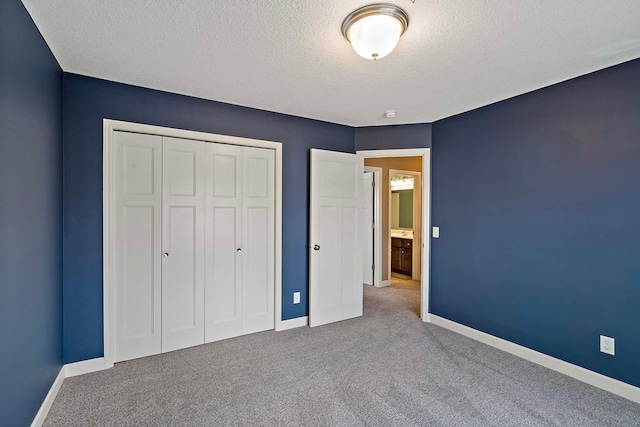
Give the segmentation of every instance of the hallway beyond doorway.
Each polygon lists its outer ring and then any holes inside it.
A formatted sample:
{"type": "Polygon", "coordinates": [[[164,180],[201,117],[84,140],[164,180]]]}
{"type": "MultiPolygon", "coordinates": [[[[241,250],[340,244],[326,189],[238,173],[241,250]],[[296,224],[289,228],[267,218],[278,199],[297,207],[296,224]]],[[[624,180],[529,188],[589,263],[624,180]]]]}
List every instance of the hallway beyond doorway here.
{"type": "Polygon", "coordinates": [[[417,316],[420,317],[420,282],[415,280],[411,280],[409,276],[401,275],[402,274],[392,273],[390,280],[390,286],[384,289],[393,290],[393,295],[389,295],[390,299],[394,299],[398,302],[402,303],[403,305],[417,316]]]}

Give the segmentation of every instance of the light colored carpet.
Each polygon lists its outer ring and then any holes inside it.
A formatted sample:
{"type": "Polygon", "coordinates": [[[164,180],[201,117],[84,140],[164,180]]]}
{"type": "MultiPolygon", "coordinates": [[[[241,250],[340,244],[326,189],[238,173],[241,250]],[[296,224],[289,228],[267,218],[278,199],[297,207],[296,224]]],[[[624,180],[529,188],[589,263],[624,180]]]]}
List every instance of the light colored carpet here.
{"type": "Polygon", "coordinates": [[[312,329],[305,327],[283,332],[266,332],[117,364],[113,369],[66,379],[46,421],[45,426],[183,426],[253,425],[410,426],[640,426],[640,406],[621,398],[430,324],[421,323],[414,310],[419,301],[419,288],[404,289],[393,286],[381,289],[365,286],[365,308],[364,317],[312,329]]]}
{"type": "Polygon", "coordinates": [[[399,277],[393,274],[390,279],[390,286],[397,289],[412,290],[418,293],[413,296],[418,296],[420,290],[420,282],[412,280],[407,276],[403,277],[399,277]]]}

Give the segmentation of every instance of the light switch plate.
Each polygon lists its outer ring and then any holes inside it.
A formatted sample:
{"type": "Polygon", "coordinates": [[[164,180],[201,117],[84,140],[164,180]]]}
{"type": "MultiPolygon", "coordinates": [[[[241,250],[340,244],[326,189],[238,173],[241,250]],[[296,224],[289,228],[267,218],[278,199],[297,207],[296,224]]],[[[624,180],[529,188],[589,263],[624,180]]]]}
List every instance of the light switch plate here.
{"type": "Polygon", "coordinates": [[[293,295],[293,303],[295,304],[299,304],[300,302],[300,292],[295,292],[293,295]]]}
{"type": "Polygon", "coordinates": [[[440,233],[439,228],[440,227],[433,227],[432,232],[432,237],[435,238],[439,238],[440,233]]]}
{"type": "Polygon", "coordinates": [[[600,351],[607,354],[611,355],[615,355],[615,339],[607,336],[600,335],[600,351]]]}

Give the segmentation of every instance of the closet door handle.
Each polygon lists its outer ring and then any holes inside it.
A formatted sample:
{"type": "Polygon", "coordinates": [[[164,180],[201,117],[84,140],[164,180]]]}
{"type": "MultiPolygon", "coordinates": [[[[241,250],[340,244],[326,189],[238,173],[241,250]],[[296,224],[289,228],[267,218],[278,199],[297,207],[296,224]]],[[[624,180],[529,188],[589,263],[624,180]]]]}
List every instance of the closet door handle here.
{"type": "Polygon", "coordinates": [[[242,251],[242,249],[241,248],[237,248],[236,252],[237,250],[237,253],[241,253],[242,251]]]}
{"type": "Polygon", "coordinates": [[[316,244],[316,245],[313,246],[313,249],[317,251],[320,250],[320,246],[316,244]]]}
{"type": "Polygon", "coordinates": [[[169,256],[169,254],[170,253],[167,252],[163,253],[163,257],[166,258],[170,257],[169,256]]]}

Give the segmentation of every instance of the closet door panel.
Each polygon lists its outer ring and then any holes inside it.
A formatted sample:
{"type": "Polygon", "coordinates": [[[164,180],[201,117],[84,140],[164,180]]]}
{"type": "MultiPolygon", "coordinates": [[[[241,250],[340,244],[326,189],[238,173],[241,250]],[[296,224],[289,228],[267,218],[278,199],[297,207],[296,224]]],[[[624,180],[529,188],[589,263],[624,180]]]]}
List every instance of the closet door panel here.
{"type": "Polygon", "coordinates": [[[161,207],[162,137],[122,132],[115,132],[114,145],[114,162],[115,184],[113,192],[114,200],[114,238],[115,330],[115,362],[161,353],[161,207]]]}
{"type": "Polygon", "coordinates": [[[162,351],[165,352],[204,343],[204,307],[205,185],[205,142],[163,137],[163,228],[162,297],[162,351]]]}
{"type": "Polygon", "coordinates": [[[205,298],[205,341],[209,342],[242,335],[242,299],[241,278],[242,253],[236,250],[241,248],[242,236],[242,196],[242,148],[230,145],[207,143],[206,148],[206,271],[205,298]]]}
{"type": "Polygon", "coordinates": [[[242,293],[243,297],[243,333],[247,334],[267,330],[274,328],[274,245],[275,221],[274,216],[275,158],[273,150],[243,147],[243,195],[242,199],[243,243],[242,293]]]}
{"type": "Polygon", "coordinates": [[[246,270],[244,279],[246,296],[245,301],[245,308],[248,318],[268,314],[270,309],[270,293],[268,276],[270,271],[269,266],[269,219],[268,208],[264,207],[249,207],[246,211],[246,232],[245,245],[246,249],[245,262],[249,265],[246,270]]]}
{"type": "Polygon", "coordinates": [[[236,235],[238,231],[236,218],[238,214],[237,209],[233,207],[215,207],[212,214],[213,232],[214,239],[212,243],[211,260],[207,265],[211,267],[207,279],[211,279],[211,284],[207,280],[207,285],[211,285],[206,288],[208,305],[212,310],[208,312],[210,320],[216,325],[240,321],[238,304],[240,288],[236,282],[238,275],[236,268],[239,264],[236,253],[236,235]]]}
{"type": "Polygon", "coordinates": [[[168,331],[180,331],[197,327],[197,301],[198,287],[196,266],[197,262],[197,215],[196,208],[191,206],[170,206],[167,211],[168,233],[165,238],[171,259],[167,259],[165,263],[170,265],[165,270],[163,291],[163,296],[166,300],[163,316],[168,331]]]}

